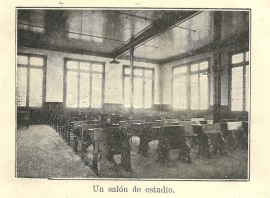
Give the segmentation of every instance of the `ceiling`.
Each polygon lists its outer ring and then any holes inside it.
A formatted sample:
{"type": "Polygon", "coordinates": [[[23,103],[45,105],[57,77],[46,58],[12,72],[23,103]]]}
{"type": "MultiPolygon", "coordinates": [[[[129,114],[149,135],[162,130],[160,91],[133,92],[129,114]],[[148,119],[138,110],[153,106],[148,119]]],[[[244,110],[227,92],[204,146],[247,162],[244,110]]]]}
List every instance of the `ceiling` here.
{"type": "Polygon", "coordinates": [[[134,58],[141,59],[158,63],[176,56],[187,51],[201,47],[209,43],[213,40],[213,12],[209,11],[195,10],[122,10],[118,9],[112,10],[82,9],[78,10],[70,9],[66,10],[36,9],[18,9],[17,16],[18,46],[22,46],[43,49],[62,51],[66,52],[84,54],[95,55],[105,57],[128,58],[130,49],[134,47],[134,58]]]}

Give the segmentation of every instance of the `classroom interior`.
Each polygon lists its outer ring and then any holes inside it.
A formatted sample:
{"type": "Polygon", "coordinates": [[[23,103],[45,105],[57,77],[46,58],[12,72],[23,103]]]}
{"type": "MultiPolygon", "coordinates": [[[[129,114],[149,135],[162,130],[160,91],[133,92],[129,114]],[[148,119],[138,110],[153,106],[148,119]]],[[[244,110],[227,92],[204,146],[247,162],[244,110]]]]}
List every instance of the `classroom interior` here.
{"type": "Polygon", "coordinates": [[[33,9],[19,8],[16,13],[16,110],[17,117],[16,140],[16,177],[53,178],[125,178],[141,180],[145,179],[194,180],[249,180],[250,102],[250,10],[218,9],[100,9],[94,8],[74,9],[33,9]]]}

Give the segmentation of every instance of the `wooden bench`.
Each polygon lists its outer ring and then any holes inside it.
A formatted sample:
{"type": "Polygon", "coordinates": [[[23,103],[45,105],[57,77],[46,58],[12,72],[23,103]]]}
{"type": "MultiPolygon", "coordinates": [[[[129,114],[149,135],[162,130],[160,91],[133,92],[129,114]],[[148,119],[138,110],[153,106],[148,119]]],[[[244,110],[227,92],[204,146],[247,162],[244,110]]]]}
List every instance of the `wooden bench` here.
{"type": "Polygon", "coordinates": [[[163,164],[167,164],[169,161],[169,151],[174,149],[178,149],[179,153],[178,154],[178,159],[186,163],[191,163],[192,161],[190,155],[190,148],[187,144],[186,139],[184,135],[185,129],[184,131],[184,126],[176,125],[171,125],[169,126],[162,126],[161,129],[161,133],[159,137],[158,150],[158,161],[162,163],[163,164]]]}
{"type": "Polygon", "coordinates": [[[194,133],[198,134],[197,135],[198,143],[199,147],[198,150],[198,154],[200,154],[203,156],[210,158],[212,158],[210,151],[210,146],[212,143],[213,147],[213,153],[215,154],[218,152],[223,155],[227,155],[226,146],[226,142],[223,137],[222,132],[220,128],[220,124],[218,123],[214,123],[216,124],[206,124],[198,125],[200,124],[192,125],[194,133]]]}

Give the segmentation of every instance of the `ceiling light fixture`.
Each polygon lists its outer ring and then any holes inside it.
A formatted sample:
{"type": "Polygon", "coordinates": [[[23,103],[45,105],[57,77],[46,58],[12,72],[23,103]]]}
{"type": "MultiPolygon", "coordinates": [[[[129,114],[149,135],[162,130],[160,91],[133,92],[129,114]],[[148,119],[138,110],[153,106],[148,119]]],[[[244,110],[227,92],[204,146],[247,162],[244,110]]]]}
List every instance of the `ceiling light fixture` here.
{"type": "Polygon", "coordinates": [[[108,62],[111,64],[119,64],[120,62],[116,60],[115,61],[115,56],[112,61],[108,62]]]}

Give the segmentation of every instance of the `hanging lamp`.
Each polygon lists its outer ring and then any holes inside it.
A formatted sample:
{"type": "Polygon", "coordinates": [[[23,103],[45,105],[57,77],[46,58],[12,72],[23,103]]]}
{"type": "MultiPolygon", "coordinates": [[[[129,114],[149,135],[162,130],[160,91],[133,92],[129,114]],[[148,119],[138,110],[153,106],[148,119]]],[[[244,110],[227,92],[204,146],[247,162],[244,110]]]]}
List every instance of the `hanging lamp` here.
{"type": "Polygon", "coordinates": [[[112,61],[108,62],[111,64],[119,64],[120,62],[116,60],[115,61],[115,56],[112,61]]]}

